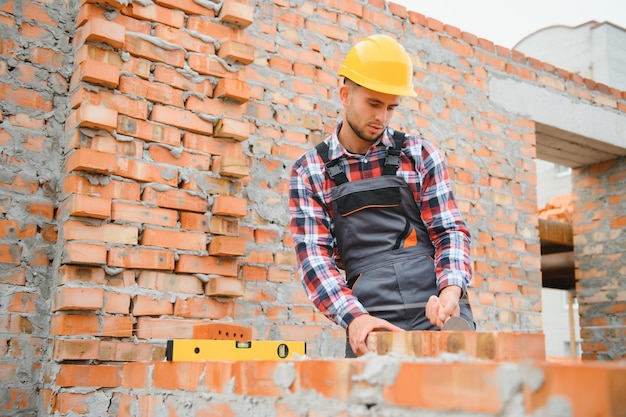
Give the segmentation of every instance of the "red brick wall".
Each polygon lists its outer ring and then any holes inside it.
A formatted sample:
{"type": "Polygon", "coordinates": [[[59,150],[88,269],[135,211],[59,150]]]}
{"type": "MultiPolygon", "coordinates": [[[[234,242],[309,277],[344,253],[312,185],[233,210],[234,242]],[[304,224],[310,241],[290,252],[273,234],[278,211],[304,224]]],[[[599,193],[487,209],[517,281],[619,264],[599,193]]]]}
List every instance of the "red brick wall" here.
{"type": "Polygon", "coordinates": [[[575,191],[573,224],[575,241],[577,295],[579,304],[583,359],[613,360],[626,358],[626,278],[626,266],[624,262],[626,246],[626,159],[622,158],[576,170],[573,176],[573,187],[575,191]]]}
{"type": "MultiPolygon", "coordinates": [[[[437,21],[382,1],[307,1],[293,7],[288,1],[208,2],[157,0],[151,5],[112,0],[72,2],[76,10],[60,0],[8,1],[0,5],[0,104],[1,112],[0,241],[0,384],[2,413],[34,413],[39,404],[51,406],[61,397],[81,403],[74,385],[103,387],[103,398],[136,400],[107,387],[119,386],[122,370],[163,359],[165,339],[192,337],[194,324],[207,321],[238,324],[250,328],[254,338],[306,340],[313,356],[341,356],[344,333],[314,310],[301,289],[288,233],[286,199],[289,168],[294,159],[322,139],[333,127],[339,112],[336,71],[344,54],[361,35],[379,32],[396,34],[414,58],[418,99],[406,102],[393,124],[408,131],[420,131],[439,145],[448,158],[457,196],[473,235],[474,282],[470,298],[481,330],[540,330],[540,260],[536,213],[534,124],[489,103],[488,77],[509,77],[560,91],[574,98],[626,110],[623,95],[437,21]],[[93,360],[104,366],[80,368],[93,360]]],[[[155,407],[149,395],[139,400],[155,407]]],[[[138,379],[131,386],[148,386],[138,379]]]]}

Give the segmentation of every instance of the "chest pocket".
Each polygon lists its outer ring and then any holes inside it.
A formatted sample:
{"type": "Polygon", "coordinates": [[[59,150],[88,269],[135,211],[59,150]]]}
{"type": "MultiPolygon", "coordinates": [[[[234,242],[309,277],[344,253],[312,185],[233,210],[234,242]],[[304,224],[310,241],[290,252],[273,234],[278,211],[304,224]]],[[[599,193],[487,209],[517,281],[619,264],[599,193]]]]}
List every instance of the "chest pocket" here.
{"type": "Polygon", "coordinates": [[[398,207],[401,202],[401,193],[399,187],[386,187],[373,190],[362,191],[348,194],[339,198],[336,200],[337,208],[340,214],[345,217],[357,212],[370,208],[389,208],[398,207]]]}

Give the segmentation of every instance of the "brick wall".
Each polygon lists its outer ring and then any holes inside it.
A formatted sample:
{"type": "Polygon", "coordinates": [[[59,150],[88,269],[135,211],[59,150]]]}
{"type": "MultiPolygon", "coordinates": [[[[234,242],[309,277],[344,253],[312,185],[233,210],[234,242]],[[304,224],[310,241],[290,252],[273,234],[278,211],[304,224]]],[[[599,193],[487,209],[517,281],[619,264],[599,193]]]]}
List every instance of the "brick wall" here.
{"type": "Polygon", "coordinates": [[[576,274],[577,294],[581,319],[581,331],[583,359],[613,360],[626,357],[625,345],[626,335],[626,268],[624,261],[626,246],[626,158],[605,162],[574,171],[573,176],[574,201],[575,205],[573,223],[575,239],[574,246],[577,263],[576,274]]]}
{"type": "MultiPolygon", "coordinates": [[[[0,408],[7,416],[46,413],[101,413],[103,403],[163,412],[169,407],[160,401],[167,392],[145,379],[157,368],[170,373],[162,362],[166,339],[192,337],[195,323],[226,323],[250,330],[253,338],[306,340],[312,357],[341,356],[344,334],[311,307],[299,283],[287,223],[286,194],[290,164],[297,156],[321,140],[333,127],[339,113],[336,71],[349,47],[364,34],[379,32],[396,34],[414,58],[418,96],[399,111],[393,125],[408,131],[419,131],[439,145],[447,157],[458,200],[473,234],[474,279],[471,298],[479,329],[540,331],[541,289],[539,238],[537,233],[534,123],[489,103],[488,77],[507,77],[561,91],[574,99],[626,110],[624,95],[393,4],[382,1],[302,1],[196,2],[192,0],[119,1],[9,0],[0,4],[0,124],[1,171],[0,190],[0,408]]],[[[210,379],[203,366],[193,366],[188,371],[210,379]]],[[[187,392],[174,401],[185,402],[187,392]]]]}

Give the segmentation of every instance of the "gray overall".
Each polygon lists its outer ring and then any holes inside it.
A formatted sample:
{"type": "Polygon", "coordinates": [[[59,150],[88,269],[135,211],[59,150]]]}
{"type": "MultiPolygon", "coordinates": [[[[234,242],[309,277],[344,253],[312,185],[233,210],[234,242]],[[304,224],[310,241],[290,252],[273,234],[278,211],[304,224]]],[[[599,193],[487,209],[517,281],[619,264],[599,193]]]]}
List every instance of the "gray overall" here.
{"type": "MultiPolygon", "coordinates": [[[[400,155],[404,134],[396,131],[394,137],[395,147],[388,149],[382,176],[349,182],[337,160],[328,162],[328,148],[324,142],[318,145],[318,151],[326,164],[328,174],[336,185],[331,189],[333,215],[338,251],[345,267],[347,284],[364,307],[373,309],[372,314],[406,330],[437,330],[426,317],[424,307],[430,296],[438,294],[433,256],[435,251],[421,217],[421,212],[407,183],[395,174],[400,164],[400,155]]],[[[461,316],[472,324],[473,318],[469,304],[461,303],[461,316]]],[[[346,357],[354,357],[350,344],[346,342],[346,357]]]]}

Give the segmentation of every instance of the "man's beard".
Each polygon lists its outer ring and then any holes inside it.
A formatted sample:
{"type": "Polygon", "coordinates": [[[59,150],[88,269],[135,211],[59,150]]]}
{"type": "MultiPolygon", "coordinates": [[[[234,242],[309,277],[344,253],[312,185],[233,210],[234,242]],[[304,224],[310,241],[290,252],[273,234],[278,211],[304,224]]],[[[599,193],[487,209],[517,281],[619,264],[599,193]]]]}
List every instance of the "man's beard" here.
{"type": "Polygon", "coordinates": [[[372,143],[376,141],[380,135],[377,135],[373,137],[365,135],[365,134],[362,129],[359,128],[354,124],[350,121],[350,119],[349,115],[346,115],[346,121],[347,123],[356,135],[363,141],[372,143]]]}

